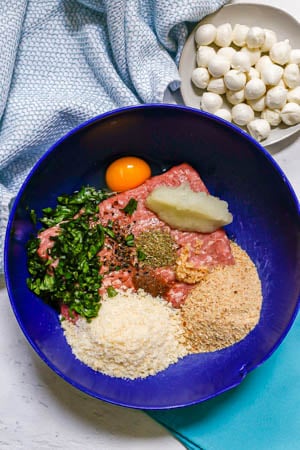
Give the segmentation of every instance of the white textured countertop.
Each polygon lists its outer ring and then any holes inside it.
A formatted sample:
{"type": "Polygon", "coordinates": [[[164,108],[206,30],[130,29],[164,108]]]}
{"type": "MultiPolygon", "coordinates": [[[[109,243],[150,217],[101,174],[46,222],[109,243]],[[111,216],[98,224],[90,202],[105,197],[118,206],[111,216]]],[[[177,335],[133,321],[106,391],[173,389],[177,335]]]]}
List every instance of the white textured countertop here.
{"type": "MultiPolygon", "coordinates": [[[[172,450],[184,448],[168,432],[142,412],[114,406],[89,397],[70,386],[49,369],[39,358],[26,341],[13,315],[3,280],[0,280],[0,450],[11,449],[41,450],[50,449],[79,450],[100,449],[137,449],[141,450],[164,449],[172,450]]],[[[300,199],[300,138],[299,134],[271,147],[270,151],[285,173],[300,199]]],[[[270,1],[265,0],[264,2],[284,9],[300,21],[300,0],[270,1]]],[[[263,3],[257,1],[251,3],[263,3]]]]}
{"type": "Polygon", "coordinates": [[[77,450],[104,449],[141,449],[150,450],[154,448],[160,449],[167,448],[171,450],[182,449],[181,445],[174,439],[170,437],[169,433],[142,412],[127,409],[108,404],[87,396],[66,383],[46,366],[31,348],[25,339],[19,327],[11,309],[7,293],[1,279],[0,305],[0,449],[46,450],[51,449],[77,450]]]}

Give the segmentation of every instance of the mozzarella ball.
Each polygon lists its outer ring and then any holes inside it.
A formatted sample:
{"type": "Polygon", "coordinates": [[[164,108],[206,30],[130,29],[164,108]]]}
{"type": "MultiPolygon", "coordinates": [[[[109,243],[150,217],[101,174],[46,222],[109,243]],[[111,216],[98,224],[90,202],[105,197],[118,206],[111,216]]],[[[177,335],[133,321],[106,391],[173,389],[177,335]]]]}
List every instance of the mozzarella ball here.
{"type": "Polygon", "coordinates": [[[239,51],[233,55],[231,62],[231,67],[238,70],[242,72],[246,72],[250,70],[251,64],[249,55],[245,52],[239,51]]]}
{"type": "Polygon", "coordinates": [[[266,106],[270,109],[280,109],[285,105],[287,97],[287,90],[281,86],[275,86],[267,91],[266,98],[266,106]]]}
{"type": "Polygon", "coordinates": [[[248,80],[250,80],[254,78],[260,78],[260,72],[253,67],[251,67],[249,71],[246,73],[247,79],[248,80]]]}
{"type": "Polygon", "coordinates": [[[233,105],[232,112],[232,119],[237,125],[244,126],[254,119],[254,113],[251,107],[245,103],[241,103],[234,106],[233,105]]]}
{"type": "Polygon", "coordinates": [[[205,24],[200,26],[199,26],[195,34],[195,40],[198,45],[208,45],[215,41],[216,34],[217,30],[215,26],[212,24],[205,24]]]}
{"type": "Polygon", "coordinates": [[[245,86],[246,82],[246,74],[242,73],[235,69],[232,69],[227,72],[224,76],[224,83],[227,88],[232,91],[238,91],[242,89],[245,86]]]}
{"type": "Polygon", "coordinates": [[[223,76],[230,68],[230,63],[228,60],[221,56],[215,55],[208,63],[208,69],[211,75],[216,78],[223,76]]]}
{"type": "Polygon", "coordinates": [[[281,113],[281,118],[283,122],[287,125],[291,126],[300,123],[300,105],[296,103],[290,102],[289,102],[282,108],[281,113]]]}
{"type": "Polygon", "coordinates": [[[271,47],[270,52],[270,57],[272,60],[274,62],[281,65],[288,63],[290,57],[291,47],[289,43],[289,40],[284,40],[286,41],[281,41],[276,43],[271,47]]]}
{"type": "Polygon", "coordinates": [[[281,86],[282,88],[287,89],[287,87],[283,79],[281,78],[278,83],[277,86],[281,86]]]}
{"type": "Polygon", "coordinates": [[[192,81],[196,87],[200,88],[201,89],[206,89],[208,85],[210,78],[210,77],[209,73],[207,69],[203,67],[199,67],[195,69],[194,69],[192,73],[192,81]]]}
{"type": "Polygon", "coordinates": [[[237,24],[236,24],[233,29],[232,40],[235,45],[239,47],[243,47],[245,45],[246,41],[246,37],[249,30],[249,27],[245,25],[237,24]]]}
{"type": "Polygon", "coordinates": [[[219,46],[220,47],[229,47],[232,41],[232,26],[228,22],[217,27],[217,30],[215,40],[215,44],[219,46]]]}
{"type": "Polygon", "coordinates": [[[277,42],[277,38],[276,34],[273,30],[265,29],[264,28],[265,35],[265,39],[263,45],[261,46],[261,50],[262,52],[266,52],[270,51],[271,47],[277,42]]]}
{"type": "Polygon", "coordinates": [[[222,47],[217,51],[217,55],[224,57],[224,58],[229,60],[230,64],[231,63],[233,55],[237,52],[236,51],[233,47],[222,47]]]}
{"type": "Polygon", "coordinates": [[[200,46],[197,51],[196,56],[197,66],[207,68],[209,60],[210,61],[216,54],[216,50],[215,52],[214,48],[207,46],[200,46]]]}
{"type": "Polygon", "coordinates": [[[250,49],[247,47],[243,47],[241,50],[241,52],[245,53],[249,56],[250,64],[251,66],[255,65],[261,56],[261,51],[258,49],[250,49]]]}
{"type": "Polygon", "coordinates": [[[244,89],[239,90],[241,91],[229,91],[231,90],[226,91],[226,98],[229,103],[233,105],[236,105],[241,103],[245,100],[245,96],[244,89]]]}
{"type": "Polygon", "coordinates": [[[221,78],[212,78],[209,82],[207,86],[207,91],[216,93],[221,95],[225,93],[225,91],[226,91],[223,77],[221,78]]]}
{"type": "Polygon", "coordinates": [[[267,139],[270,134],[271,130],[270,124],[269,124],[267,120],[258,118],[251,121],[247,124],[247,126],[248,130],[251,135],[255,139],[260,142],[261,141],[267,139]]]}
{"type": "Polygon", "coordinates": [[[250,49],[257,48],[261,47],[264,43],[265,37],[265,32],[262,28],[258,27],[250,27],[246,37],[246,43],[247,45],[250,49]]]}
{"type": "Polygon", "coordinates": [[[290,63],[300,64],[300,49],[291,49],[289,60],[289,64],[290,63]]]}
{"type": "Polygon", "coordinates": [[[263,96],[257,99],[251,100],[247,100],[247,102],[255,112],[260,112],[264,110],[265,108],[265,96],[263,96]]]}
{"type": "Polygon", "coordinates": [[[245,86],[245,98],[248,100],[252,100],[257,99],[263,95],[266,91],[266,87],[264,83],[261,79],[256,78],[252,78],[254,79],[248,81],[245,86]]]}
{"type": "Polygon", "coordinates": [[[272,61],[269,56],[265,55],[259,59],[255,65],[255,69],[261,72],[264,67],[269,64],[272,64],[272,61]]]}
{"type": "Polygon", "coordinates": [[[261,78],[266,85],[272,85],[274,86],[278,84],[283,74],[283,69],[281,66],[271,63],[273,64],[267,64],[262,68],[261,73],[261,78]]]}
{"type": "Polygon", "coordinates": [[[219,117],[230,122],[232,121],[232,117],[231,113],[228,109],[222,108],[218,110],[214,113],[214,114],[219,117]]]}
{"type": "Polygon", "coordinates": [[[293,63],[289,64],[285,67],[283,75],[283,79],[286,85],[290,88],[294,88],[300,85],[300,73],[299,68],[297,64],[293,63]]]}
{"type": "Polygon", "coordinates": [[[267,108],[263,110],[261,114],[261,118],[267,120],[270,125],[274,127],[279,125],[281,121],[280,111],[278,110],[272,110],[267,108]]]}
{"type": "Polygon", "coordinates": [[[219,109],[221,108],[223,104],[223,100],[221,96],[218,94],[210,92],[205,92],[202,97],[201,106],[202,110],[207,112],[214,113],[219,109]]]}
{"type": "Polygon", "coordinates": [[[293,102],[299,104],[300,104],[300,86],[297,87],[292,89],[288,91],[287,96],[287,101],[289,102],[293,102]]]}

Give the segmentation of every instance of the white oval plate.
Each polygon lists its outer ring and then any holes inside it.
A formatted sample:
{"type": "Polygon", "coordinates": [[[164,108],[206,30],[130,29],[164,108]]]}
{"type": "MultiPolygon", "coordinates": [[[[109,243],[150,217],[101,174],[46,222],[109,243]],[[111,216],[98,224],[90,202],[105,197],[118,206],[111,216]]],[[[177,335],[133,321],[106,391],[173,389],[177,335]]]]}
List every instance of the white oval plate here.
{"type": "MultiPolygon", "coordinates": [[[[181,78],[181,94],[185,105],[200,109],[200,103],[202,94],[202,90],[195,87],[191,81],[191,76],[192,72],[196,66],[196,47],[194,37],[196,29],[201,25],[205,23],[211,23],[217,26],[227,22],[233,25],[238,23],[250,26],[258,26],[275,31],[279,40],[289,39],[292,48],[300,48],[300,26],[299,22],[286,12],[277,8],[268,5],[244,3],[242,4],[236,4],[226,5],[215,13],[206,17],[197,25],[189,36],[183,49],[179,65],[179,71],[181,78]]],[[[282,124],[273,128],[268,138],[260,143],[264,146],[269,146],[282,140],[292,135],[300,130],[300,124],[289,127],[282,124]]]]}

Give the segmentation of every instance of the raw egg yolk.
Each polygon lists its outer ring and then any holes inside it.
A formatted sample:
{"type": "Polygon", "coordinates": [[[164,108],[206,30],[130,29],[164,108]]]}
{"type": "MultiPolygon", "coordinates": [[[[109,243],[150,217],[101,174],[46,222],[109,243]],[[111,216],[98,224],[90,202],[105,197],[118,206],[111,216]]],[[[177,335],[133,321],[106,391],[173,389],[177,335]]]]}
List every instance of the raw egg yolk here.
{"type": "Polygon", "coordinates": [[[151,170],[149,165],[145,161],[141,159],[136,157],[129,157],[123,157],[114,161],[114,162],[110,164],[106,172],[106,184],[112,191],[121,192],[134,188],[140,185],[145,181],[151,176],[151,170]]]}

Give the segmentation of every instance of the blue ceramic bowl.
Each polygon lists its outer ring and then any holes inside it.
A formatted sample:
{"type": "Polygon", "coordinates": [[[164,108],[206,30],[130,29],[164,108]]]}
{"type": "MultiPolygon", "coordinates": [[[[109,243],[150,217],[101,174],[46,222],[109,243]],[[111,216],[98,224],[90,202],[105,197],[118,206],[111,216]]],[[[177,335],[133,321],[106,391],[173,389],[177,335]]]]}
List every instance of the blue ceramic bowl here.
{"type": "Polygon", "coordinates": [[[100,116],[78,127],[49,149],[31,171],[14,202],[9,221],[5,245],[5,273],[8,291],[14,313],[26,337],[39,356],[62,378],[84,392],[105,401],[134,408],[159,409],[189,405],[206,400],[239,384],[247,374],[269,357],[286,335],[297,313],[300,288],[300,221],[299,204],[287,179],[269,154],[254,140],[235,126],[208,114],[185,107],[169,105],[144,105],[116,110],[100,116]],[[155,376],[131,381],[110,377],[94,371],[75,359],[64,337],[56,311],[47,305],[26,287],[27,270],[26,243],[33,230],[27,208],[39,211],[46,206],[54,206],[57,196],[62,193],[70,193],[86,184],[103,187],[105,169],[110,162],[123,155],[137,155],[150,163],[154,174],[179,163],[187,162],[196,168],[212,194],[219,196],[228,201],[235,221],[227,228],[228,235],[244,248],[255,262],[262,282],[263,302],[260,322],[245,339],[231,347],[215,352],[188,356],[155,376]]]}

